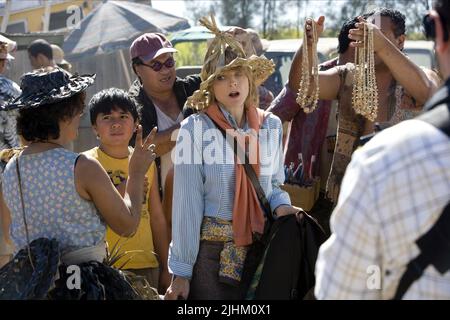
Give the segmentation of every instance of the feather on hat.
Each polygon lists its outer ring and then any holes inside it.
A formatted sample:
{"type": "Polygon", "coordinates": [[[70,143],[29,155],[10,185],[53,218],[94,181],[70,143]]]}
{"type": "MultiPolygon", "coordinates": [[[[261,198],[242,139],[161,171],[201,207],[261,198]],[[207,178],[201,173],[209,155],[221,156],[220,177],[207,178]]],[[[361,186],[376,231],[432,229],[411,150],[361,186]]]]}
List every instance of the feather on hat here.
{"type": "Polygon", "coordinates": [[[197,110],[201,110],[205,108],[209,105],[209,99],[210,95],[209,90],[217,75],[229,70],[240,67],[249,67],[251,71],[253,78],[248,80],[254,82],[257,86],[261,84],[273,73],[275,66],[272,60],[254,55],[247,57],[240,43],[229,33],[221,31],[217,26],[216,22],[212,14],[210,20],[205,16],[198,21],[211,31],[216,36],[209,45],[205,57],[204,62],[200,76],[202,80],[199,90],[195,91],[192,96],[188,98],[187,103],[188,106],[197,110]],[[227,59],[230,54],[230,50],[235,58],[227,64],[227,59]]]}

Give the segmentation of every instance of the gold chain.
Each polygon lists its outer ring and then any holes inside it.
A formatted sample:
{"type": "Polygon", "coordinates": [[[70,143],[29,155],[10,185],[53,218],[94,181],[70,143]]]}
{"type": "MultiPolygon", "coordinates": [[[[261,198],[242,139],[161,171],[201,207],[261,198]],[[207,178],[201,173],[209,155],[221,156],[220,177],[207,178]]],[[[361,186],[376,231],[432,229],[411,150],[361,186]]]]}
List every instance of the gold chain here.
{"type": "Polygon", "coordinates": [[[312,28],[313,40],[311,49],[312,53],[312,66],[309,65],[308,49],[307,40],[307,35],[306,26],[303,35],[302,58],[302,68],[301,79],[299,85],[299,89],[297,95],[296,101],[305,113],[311,113],[316,109],[319,98],[319,89],[318,62],[317,47],[318,37],[317,33],[316,24],[312,18],[312,28]],[[310,81],[311,76],[314,81],[314,86],[311,95],[309,95],[310,81]]]}
{"type": "Polygon", "coordinates": [[[355,47],[355,73],[353,86],[352,99],[353,107],[356,113],[362,115],[371,121],[375,121],[377,117],[378,105],[378,92],[375,73],[374,44],[373,41],[373,26],[364,25],[363,40],[364,45],[361,48],[355,47]]]}

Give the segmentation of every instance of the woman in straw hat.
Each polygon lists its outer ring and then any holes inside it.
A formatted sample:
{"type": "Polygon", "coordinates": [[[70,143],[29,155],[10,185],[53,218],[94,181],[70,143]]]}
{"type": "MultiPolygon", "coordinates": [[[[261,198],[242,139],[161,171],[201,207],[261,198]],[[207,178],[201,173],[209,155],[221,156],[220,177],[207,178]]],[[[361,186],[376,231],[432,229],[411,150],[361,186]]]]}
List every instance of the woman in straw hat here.
{"type": "Polygon", "coordinates": [[[238,149],[246,151],[250,165],[256,174],[274,215],[279,216],[298,212],[290,204],[289,196],[278,187],[284,180],[282,161],[282,128],[280,119],[256,107],[258,103],[256,87],[273,72],[273,63],[265,58],[256,56],[246,57],[241,45],[229,34],[219,31],[212,16],[211,22],[205,18],[199,21],[216,35],[208,49],[201,75],[202,81],[200,88],[188,100],[188,104],[199,111],[182,122],[175,150],[175,171],[172,238],[169,257],[169,267],[174,278],[165,295],[165,299],[241,299],[247,282],[244,276],[244,262],[253,239],[264,232],[265,217],[254,188],[244,169],[242,158],[243,152],[239,151],[236,159],[228,137],[236,138],[238,149]]]}
{"type": "MultiPolygon", "coordinates": [[[[134,233],[139,222],[144,190],[144,176],[155,156],[151,135],[142,142],[142,127],[138,129],[136,145],[129,164],[129,177],[124,198],[119,194],[101,165],[95,160],[67,150],[64,145],[76,139],[81,116],[84,108],[85,89],[94,83],[95,75],[71,76],[59,68],[48,67],[23,75],[21,82],[22,94],[5,108],[20,110],[17,122],[18,133],[28,141],[28,145],[8,162],[3,174],[3,195],[5,206],[3,221],[11,221],[10,236],[15,247],[16,257],[0,271],[0,298],[15,299],[25,298],[38,299],[47,297],[58,298],[88,298],[92,299],[123,298],[137,298],[136,293],[117,271],[102,264],[106,253],[104,241],[106,225],[121,235],[128,236],[134,233]],[[66,279],[74,272],[65,266],[78,265],[81,270],[81,290],[67,290],[66,279]],[[55,291],[47,292],[54,282],[58,264],[62,280],[57,280],[55,291]]],[[[72,285],[78,289],[76,280],[72,285]]]]}

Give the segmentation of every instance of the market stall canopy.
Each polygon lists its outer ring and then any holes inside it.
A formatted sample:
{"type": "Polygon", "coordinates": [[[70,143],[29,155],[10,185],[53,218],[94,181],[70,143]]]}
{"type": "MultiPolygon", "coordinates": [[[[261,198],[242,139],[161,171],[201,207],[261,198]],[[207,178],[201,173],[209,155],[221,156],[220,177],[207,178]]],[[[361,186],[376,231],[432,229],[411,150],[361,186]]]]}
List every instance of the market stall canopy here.
{"type": "Polygon", "coordinates": [[[185,29],[190,27],[187,19],[171,15],[155,9],[148,5],[125,1],[108,1],[103,3],[83,19],[77,27],[69,33],[64,42],[63,48],[68,59],[80,59],[89,56],[100,54],[110,53],[120,49],[128,48],[134,39],[140,35],[147,32],[160,32],[165,34],[176,31],[185,29]]]}

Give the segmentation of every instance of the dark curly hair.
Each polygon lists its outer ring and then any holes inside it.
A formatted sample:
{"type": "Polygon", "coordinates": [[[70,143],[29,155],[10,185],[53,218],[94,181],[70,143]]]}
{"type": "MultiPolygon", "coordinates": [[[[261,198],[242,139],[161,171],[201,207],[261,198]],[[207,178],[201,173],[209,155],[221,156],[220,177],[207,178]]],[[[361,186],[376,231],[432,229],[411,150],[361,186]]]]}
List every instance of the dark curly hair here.
{"type": "Polygon", "coordinates": [[[97,115],[101,113],[106,114],[110,114],[112,110],[119,109],[125,112],[130,112],[133,117],[134,122],[139,121],[139,115],[138,113],[135,99],[129,95],[126,91],[116,88],[108,88],[110,89],[105,89],[95,94],[91,99],[88,105],[90,116],[90,120],[92,125],[94,125],[96,121],[97,115]]]}
{"type": "Polygon", "coordinates": [[[380,15],[378,16],[385,17],[389,17],[394,27],[393,31],[396,38],[402,35],[406,34],[405,19],[406,19],[404,13],[403,15],[400,11],[393,9],[387,8],[381,7],[383,8],[378,8],[374,10],[373,14],[370,16],[380,15]]]}
{"type": "Polygon", "coordinates": [[[85,104],[84,106],[85,92],[80,92],[71,97],[55,103],[43,105],[36,108],[29,108],[20,110],[17,120],[17,130],[18,134],[28,141],[45,141],[49,139],[59,139],[60,133],[59,122],[70,119],[83,111],[85,104]]]}

